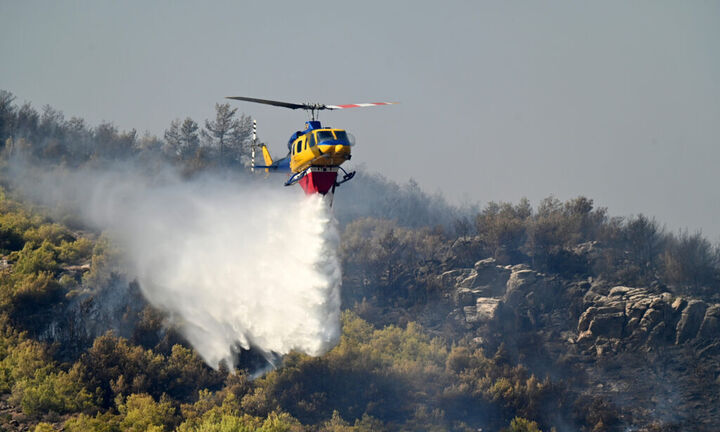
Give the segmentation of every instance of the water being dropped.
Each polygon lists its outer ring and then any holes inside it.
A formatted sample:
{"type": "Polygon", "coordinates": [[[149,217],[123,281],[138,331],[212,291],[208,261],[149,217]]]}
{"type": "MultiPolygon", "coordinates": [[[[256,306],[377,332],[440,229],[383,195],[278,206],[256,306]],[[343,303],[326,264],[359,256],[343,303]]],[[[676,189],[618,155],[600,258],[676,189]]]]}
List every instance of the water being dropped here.
{"type": "Polygon", "coordinates": [[[71,200],[86,221],[102,229],[122,247],[132,277],[136,277],[147,300],[156,307],[165,311],[205,361],[215,369],[223,362],[233,367],[240,348],[258,350],[270,359],[293,350],[318,356],[337,344],[340,332],[339,322],[341,270],[338,255],[339,234],[331,210],[318,196],[307,197],[297,190],[267,185],[250,185],[228,179],[207,178],[185,181],[171,175],[148,177],[126,168],[119,168],[111,172],[83,171],[58,175],[50,173],[39,183],[46,200],[69,200],[82,190],[81,199],[71,200]]]}

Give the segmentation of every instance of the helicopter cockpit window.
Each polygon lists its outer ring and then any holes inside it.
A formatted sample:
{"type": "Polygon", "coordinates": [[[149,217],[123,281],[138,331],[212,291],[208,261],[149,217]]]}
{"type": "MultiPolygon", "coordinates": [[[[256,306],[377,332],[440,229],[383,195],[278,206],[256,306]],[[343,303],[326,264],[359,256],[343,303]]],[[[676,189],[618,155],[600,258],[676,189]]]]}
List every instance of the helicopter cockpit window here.
{"type": "Polygon", "coordinates": [[[308,137],[309,144],[307,145],[310,147],[312,147],[316,145],[316,141],[315,134],[309,134],[308,137]]]}
{"type": "Polygon", "coordinates": [[[349,141],[347,133],[344,131],[335,131],[335,133],[337,140],[342,142],[344,146],[345,145],[350,145],[350,141],[349,141]]]}
{"type": "Polygon", "coordinates": [[[318,143],[322,143],[323,141],[334,140],[336,139],[331,131],[320,131],[318,132],[317,133],[317,139],[318,143]]]}
{"type": "Polygon", "coordinates": [[[302,149],[302,140],[300,140],[297,144],[296,149],[296,153],[299,153],[302,149]]]}

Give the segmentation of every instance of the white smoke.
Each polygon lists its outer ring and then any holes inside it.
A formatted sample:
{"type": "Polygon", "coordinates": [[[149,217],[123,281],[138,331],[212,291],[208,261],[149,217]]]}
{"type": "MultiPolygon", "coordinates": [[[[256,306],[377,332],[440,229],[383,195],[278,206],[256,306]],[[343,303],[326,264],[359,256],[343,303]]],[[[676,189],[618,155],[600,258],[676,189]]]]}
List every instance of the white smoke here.
{"type": "Polygon", "coordinates": [[[84,220],[103,229],[124,249],[131,276],[136,277],[148,301],[166,312],[206,362],[216,369],[222,361],[233,367],[240,347],[260,349],[268,358],[273,353],[282,355],[294,350],[313,355],[322,354],[338,342],[340,329],[339,319],[341,270],[337,252],[339,237],[331,211],[320,197],[306,197],[295,188],[282,188],[282,183],[249,185],[236,179],[204,179],[185,182],[172,175],[154,175],[152,182],[136,170],[121,169],[110,173],[87,171],[44,174],[40,189],[46,199],[74,202],[84,220]]]}

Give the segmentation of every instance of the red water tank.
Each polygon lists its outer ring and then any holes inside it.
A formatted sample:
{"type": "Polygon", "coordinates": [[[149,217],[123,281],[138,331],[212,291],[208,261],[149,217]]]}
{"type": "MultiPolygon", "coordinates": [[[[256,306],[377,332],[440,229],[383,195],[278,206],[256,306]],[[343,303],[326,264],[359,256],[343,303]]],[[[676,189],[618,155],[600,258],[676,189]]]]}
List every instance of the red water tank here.
{"type": "Polygon", "coordinates": [[[332,189],[335,184],[338,172],[338,167],[312,167],[308,169],[308,171],[299,181],[299,183],[307,195],[318,193],[324,195],[328,193],[332,189]]]}

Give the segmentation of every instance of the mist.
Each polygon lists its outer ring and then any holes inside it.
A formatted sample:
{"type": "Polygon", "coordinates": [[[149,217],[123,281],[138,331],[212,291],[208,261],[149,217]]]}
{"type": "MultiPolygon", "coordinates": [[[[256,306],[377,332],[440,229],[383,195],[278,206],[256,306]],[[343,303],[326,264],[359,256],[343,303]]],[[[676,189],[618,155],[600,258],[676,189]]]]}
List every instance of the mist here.
{"type": "Polygon", "coordinates": [[[128,276],[137,280],[143,294],[151,304],[167,313],[171,324],[178,328],[208,365],[217,369],[221,363],[234,367],[241,348],[258,350],[269,360],[294,350],[311,355],[323,354],[338,342],[340,331],[339,323],[341,270],[338,255],[339,234],[331,209],[317,196],[306,197],[299,190],[252,183],[245,177],[216,175],[183,180],[170,169],[149,175],[131,163],[103,171],[95,169],[41,171],[14,164],[16,185],[22,193],[45,205],[68,208],[85,223],[103,231],[122,249],[128,276]]]}

